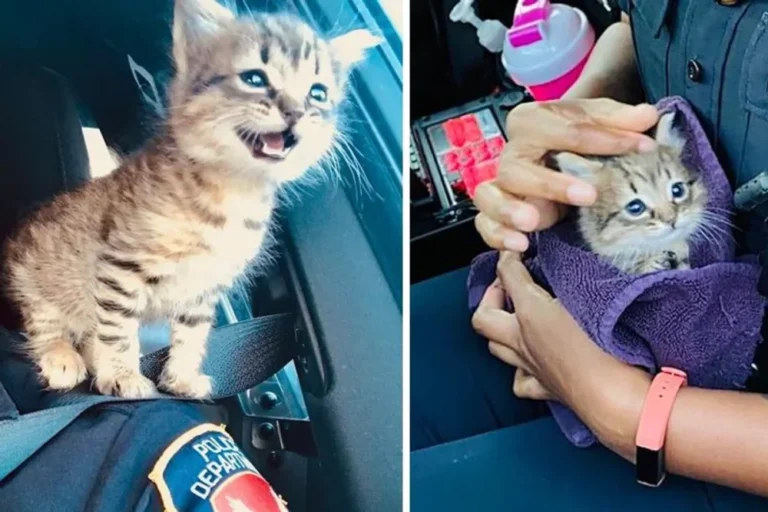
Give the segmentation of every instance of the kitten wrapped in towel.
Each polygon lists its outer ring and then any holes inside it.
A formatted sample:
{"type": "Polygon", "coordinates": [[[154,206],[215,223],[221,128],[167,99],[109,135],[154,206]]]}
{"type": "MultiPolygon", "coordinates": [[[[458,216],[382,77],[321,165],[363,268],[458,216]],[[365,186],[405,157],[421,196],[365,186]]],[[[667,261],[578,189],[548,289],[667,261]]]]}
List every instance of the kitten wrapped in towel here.
{"type": "Polygon", "coordinates": [[[176,0],[173,28],[173,52],[176,74],[170,86],[167,126],[138,153],[129,157],[112,175],[92,181],[80,189],[59,196],[27,219],[3,250],[3,273],[10,295],[21,311],[28,340],[28,350],[50,389],[67,390],[84,381],[90,372],[98,392],[134,398],[153,396],[156,386],[139,372],[138,327],[143,320],[169,320],[171,325],[171,349],[160,380],[161,388],[178,395],[205,399],[211,392],[211,380],[200,371],[217,297],[250,267],[266,240],[277,187],[302,177],[309,169],[330,160],[339,141],[337,108],[344,97],[350,70],[378,40],[365,30],[355,30],[331,39],[320,36],[303,21],[289,14],[267,14],[239,18],[213,0],[176,0]]]}
{"type": "Polygon", "coordinates": [[[557,168],[594,185],[599,193],[594,206],[578,209],[578,227],[588,248],[625,273],[640,274],[661,270],[690,268],[689,245],[693,237],[720,232],[731,227],[727,216],[706,211],[708,195],[703,181],[696,170],[689,168],[681,157],[686,142],[674,127],[675,111],[661,115],[654,135],[659,147],[656,151],[601,158],[579,156],[571,153],[558,153],[550,156],[557,168]]]}
{"type": "MultiPolygon", "coordinates": [[[[595,210],[582,209],[576,221],[572,218],[535,236],[525,262],[535,280],[553,293],[597,345],[618,359],[655,373],[662,366],[672,366],[686,371],[692,386],[725,389],[741,389],[747,380],[756,347],[760,343],[764,301],[756,288],[761,270],[755,257],[737,257],[735,243],[727,224],[732,207],[732,189],[692,109],[682,98],[663,99],[656,107],[663,113],[674,113],[675,128],[659,126],[661,148],[655,153],[604,161],[567,156],[558,164],[596,183],[604,203],[595,210]],[[598,177],[601,171],[612,171],[613,175],[598,177]],[[619,185],[606,191],[610,183],[619,185]]],[[[474,260],[468,281],[470,309],[476,308],[484,292],[496,276],[497,253],[485,253],[474,260]]],[[[589,446],[597,440],[573,412],[558,403],[550,403],[551,412],[570,441],[579,446],[589,446]]],[[[662,116],[663,122],[670,122],[672,116],[662,116]]]]}

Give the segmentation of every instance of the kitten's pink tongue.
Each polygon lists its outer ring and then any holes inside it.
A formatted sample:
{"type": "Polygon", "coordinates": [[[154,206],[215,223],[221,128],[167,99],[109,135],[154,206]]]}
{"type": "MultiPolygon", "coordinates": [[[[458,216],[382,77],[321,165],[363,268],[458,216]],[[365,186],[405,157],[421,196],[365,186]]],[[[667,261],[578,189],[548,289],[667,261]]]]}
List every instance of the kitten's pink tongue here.
{"type": "Polygon", "coordinates": [[[265,145],[269,148],[276,151],[282,151],[284,147],[284,139],[282,133],[268,133],[264,134],[261,134],[261,138],[265,145]]]}

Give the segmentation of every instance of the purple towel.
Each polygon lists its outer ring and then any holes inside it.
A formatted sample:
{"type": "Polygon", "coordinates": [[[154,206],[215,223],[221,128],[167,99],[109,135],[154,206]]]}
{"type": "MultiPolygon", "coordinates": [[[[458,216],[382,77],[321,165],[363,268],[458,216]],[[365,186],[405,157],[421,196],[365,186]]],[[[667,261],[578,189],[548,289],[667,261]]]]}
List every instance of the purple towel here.
{"type": "MultiPolygon", "coordinates": [[[[606,352],[628,363],[655,372],[662,366],[673,366],[686,371],[692,386],[723,389],[741,389],[748,378],[756,347],[760,343],[764,301],[756,289],[761,269],[755,257],[736,258],[733,238],[728,233],[695,243],[691,249],[692,269],[664,271],[638,276],[624,274],[580,247],[578,231],[572,219],[533,236],[531,256],[525,261],[535,280],[556,296],[594,341],[606,352]]],[[[699,169],[710,193],[708,208],[714,214],[732,210],[732,191],[704,132],[689,105],[681,97],[663,99],[657,106],[660,111],[677,110],[677,123],[688,141],[683,157],[687,165],[699,169]]],[[[495,278],[498,252],[479,255],[473,263],[468,282],[470,309],[476,308],[484,292],[495,278]]],[[[595,437],[573,412],[558,403],[550,403],[550,407],[560,427],[573,444],[585,447],[597,442],[595,437]]]]}

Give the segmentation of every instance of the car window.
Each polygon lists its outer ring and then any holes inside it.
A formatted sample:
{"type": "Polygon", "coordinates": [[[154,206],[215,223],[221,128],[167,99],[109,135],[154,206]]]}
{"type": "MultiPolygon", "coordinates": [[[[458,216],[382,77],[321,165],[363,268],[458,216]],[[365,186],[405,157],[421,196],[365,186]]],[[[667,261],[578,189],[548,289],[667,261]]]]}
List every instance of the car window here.
{"type": "Polygon", "coordinates": [[[383,38],[383,44],[369,52],[366,59],[353,74],[346,114],[350,128],[348,150],[356,163],[348,163],[343,170],[342,188],[353,203],[361,224],[377,258],[398,306],[402,309],[402,142],[403,130],[402,97],[402,6],[395,0],[292,0],[296,9],[322,32],[331,36],[353,28],[367,28],[383,38]]]}

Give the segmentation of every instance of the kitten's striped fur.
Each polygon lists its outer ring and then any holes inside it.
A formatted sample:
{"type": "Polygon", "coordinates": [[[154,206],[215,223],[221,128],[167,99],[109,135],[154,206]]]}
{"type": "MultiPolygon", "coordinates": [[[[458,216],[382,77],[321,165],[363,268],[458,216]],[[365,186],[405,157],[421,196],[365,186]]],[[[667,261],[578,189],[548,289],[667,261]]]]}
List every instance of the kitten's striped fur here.
{"type": "Polygon", "coordinates": [[[60,195],[29,218],[5,246],[4,265],[12,298],[21,309],[30,352],[50,388],[66,391],[92,375],[98,391],[129,397],[146,397],[155,393],[154,385],[139,373],[138,326],[144,320],[167,319],[171,322],[171,351],[159,385],[174,394],[203,398],[210,395],[211,381],[199,371],[218,295],[229,287],[259,252],[267,234],[276,189],[283,183],[298,178],[330,152],[336,133],[336,107],[343,97],[348,71],[376,41],[368,32],[356,31],[326,41],[299,19],[286,15],[238,18],[212,0],[178,0],[175,8],[173,52],[177,73],[171,85],[167,128],[136,155],[127,158],[115,172],[70,193],[60,195]]]}
{"type": "Polygon", "coordinates": [[[674,114],[662,115],[656,130],[657,151],[602,158],[587,158],[568,153],[554,155],[555,163],[561,170],[590,182],[597,188],[598,198],[594,206],[579,208],[578,226],[589,248],[623,271],[632,274],[638,274],[672,268],[690,268],[689,253],[689,240],[702,226],[706,217],[707,192],[702,180],[694,170],[687,168],[682,161],[681,156],[685,142],[673,128],[674,114]],[[630,212],[639,210],[637,200],[645,207],[639,216],[630,212]],[[685,193],[675,198],[673,191],[685,193]]]}

